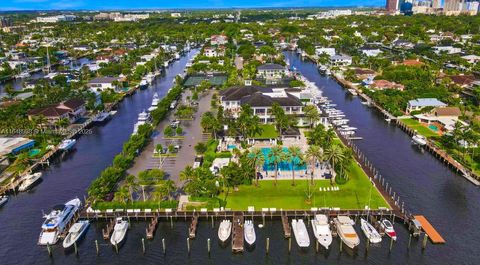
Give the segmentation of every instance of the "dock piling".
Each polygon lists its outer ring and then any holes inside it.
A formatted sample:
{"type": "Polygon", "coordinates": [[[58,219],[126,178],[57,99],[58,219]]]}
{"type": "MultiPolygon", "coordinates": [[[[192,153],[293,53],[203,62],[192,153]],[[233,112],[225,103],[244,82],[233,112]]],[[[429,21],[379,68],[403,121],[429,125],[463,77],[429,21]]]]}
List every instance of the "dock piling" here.
{"type": "Polygon", "coordinates": [[[316,250],[317,254],[319,250],[319,245],[318,240],[314,241],[316,242],[315,246],[316,244],[316,250]]]}
{"type": "Polygon", "coordinates": [[[339,240],[340,244],[339,249],[340,247],[340,252],[342,252],[343,244],[342,245],[342,240],[339,240]]]}
{"type": "Polygon", "coordinates": [[[410,234],[409,232],[409,237],[407,249],[411,249],[410,248],[412,236],[411,232],[410,234]]]}
{"type": "Polygon", "coordinates": [[[208,254],[210,257],[211,249],[211,241],[209,237],[207,240],[207,248],[208,254]]]}
{"type": "Polygon", "coordinates": [[[163,254],[166,255],[166,249],[165,238],[162,238],[162,242],[163,254]]]}
{"type": "Polygon", "coordinates": [[[76,242],[74,242],[74,250],[76,255],[78,255],[78,248],[76,242]]]}
{"type": "Polygon", "coordinates": [[[423,251],[426,247],[428,239],[428,235],[429,234],[425,233],[422,244],[422,249],[423,251]]]}
{"type": "Polygon", "coordinates": [[[393,247],[393,243],[394,241],[392,237],[390,239],[389,252],[391,252],[393,247]]]}
{"type": "Polygon", "coordinates": [[[266,242],[266,255],[270,254],[269,253],[269,248],[270,242],[269,244],[270,240],[269,237],[267,237],[266,242]]]}
{"type": "Polygon", "coordinates": [[[115,244],[115,248],[117,255],[119,252],[118,247],[118,243],[115,244]]]}
{"type": "Polygon", "coordinates": [[[52,257],[52,252],[51,247],[49,243],[47,243],[47,249],[49,257],[52,257]]]}
{"type": "Polygon", "coordinates": [[[144,238],[141,239],[142,245],[142,251],[144,255],[146,251],[145,246],[145,242],[144,238]]]}
{"type": "Polygon", "coordinates": [[[95,240],[96,253],[98,257],[99,254],[99,249],[98,240],[95,240]]]}
{"type": "Polygon", "coordinates": [[[291,238],[289,238],[288,241],[288,252],[290,255],[291,251],[291,238]]]}
{"type": "Polygon", "coordinates": [[[187,250],[189,256],[190,254],[190,239],[191,238],[187,237],[187,250]]]}

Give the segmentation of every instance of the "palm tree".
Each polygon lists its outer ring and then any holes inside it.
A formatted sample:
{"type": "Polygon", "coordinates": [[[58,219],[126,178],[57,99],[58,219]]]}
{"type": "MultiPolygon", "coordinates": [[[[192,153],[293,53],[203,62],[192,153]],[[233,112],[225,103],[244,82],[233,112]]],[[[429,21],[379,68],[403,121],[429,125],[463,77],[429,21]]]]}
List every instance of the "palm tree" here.
{"type": "Polygon", "coordinates": [[[316,145],[310,145],[305,154],[306,155],[306,159],[311,161],[312,165],[311,180],[312,186],[314,183],[313,178],[314,176],[316,163],[319,161],[323,160],[324,153],[322,148],[316,145]]]}
{"type": "MultiPolygon", "coordinates": [[[[339,163],[345,158],[344,153],[341,146],[337,145],[338,144],[334,144],[328,147],[325,151],[325,157],[329,162],[332,166],[332,167],[335,172],[335,165],[339,163]]],[[[335,179],[335,175],[331,181],[332,185],[335,179]]]]}
{"type": "Polygon", "coordinates": [[[301,150],[300,147],[296,146],[293,145],[288,148],[288,160],[290,161],[292,168],[292,186],[295,186],[295,165],[301,164],[303,160],[303,155],[301,150]]]}
{"type": "Polygon", "coordinates": [[[284,155],[283,149],[281,146],[275,145],[277,146],[272,147],[269,154],[268,153],[268,158],[270,162],[270,163],[275,165],[275,186],[277,185],[278,169],[278,164],[282,162],[284,159],[285,153],[284,155]]]}
{"type": "Polygon", "coordinates": [[[174,181],[170,180],[165,180],[161,186],[163,191],[164,191],[165,196],[168,196],[169,201],[170,200],[172,199],[172,195],[171,194],[177,190],[175,189],[177,189],[174,181]]]}
{"type": "Polygon", "coordinates": [[[265,159],[264,155],[261,149],[259,148],[253,148],[251,151],[251,152],[248,157],[248,159],[252,161],[252,164],[254,165],[255,171],[256,185],[257,187],[259,183],[258,176],[258,168],[259,168],[264,165],[265,159]]]}
{"type": "Polygon", "coordinates": [[[133,175],[128,175],[125,180],[126,184],[126,185],[128,188],[130,200],[133,202],[133,192],[137,191],[138,189],[137,185],[139,184],[136,181],[136,177],[133,175]]]}
{"type": "Polygon", "coordinates": [[[324,147],[325,149],[332,145],[334,140],[336,137],[335,131],[331,128],[327,130],[324,135],[324,147]]]}
{"type": "Polygon", "coordinates": [[[128,199],[128,188],[126,187],[122,187],[116,192],[115,192],[114,196],[118,201],[123,203],[126,204],[126,202],[128,199]]]}

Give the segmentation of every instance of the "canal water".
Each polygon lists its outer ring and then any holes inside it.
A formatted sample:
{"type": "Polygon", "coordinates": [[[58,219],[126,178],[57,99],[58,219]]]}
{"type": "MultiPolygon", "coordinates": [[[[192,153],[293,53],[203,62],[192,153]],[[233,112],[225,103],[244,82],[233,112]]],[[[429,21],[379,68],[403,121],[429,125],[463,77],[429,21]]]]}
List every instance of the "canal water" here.
{"type": "MultiPolygon", "coordinates": [[[[409,137],[399,129],[386,123],[381,115],[362,104],[359,99],[346,96],[344,90],[334,80],[320,76],[314,64],[301,60],[294,53],[286,53],[290,63],[323,90],[325,95],[331,98],[348,117],[351,125],[358,128],[358,135],[365,138],[356,143],[381,172],[405,202],[408,210],[426,216],[448,242],[444,245],[428,245],[425,251],[421,252],[421,241],[412,240],[411,248],[407,251],[408,233],[402,224],[395,224],[399,238],[389,253],[389,241],[385,238],[381,244],[369,247],[369,253],[365,252],[365,239],[358,225],[356,229],[361,237],[361,243],[357,252],[339,251],[339,240],[335,238],[329,251],[321,250],[316,254],[314,244],[307,250],[299,250],[293,240],[291,254],[288,254],[288,241],[283,239],[281,222],[267,218],[264,229],[257,228],[257,242],[253,248],[247,248],[243,254],[231,254],[231,244],[223,245],[218,243],[217,231],[220,219],[215,220],[213,229],[210,221],[200,220],[196,239],[191,241],[191,254],[187,253],[188,220],[179,217],[172,226],[168,220],[161,220],[152,241],[145,240],[146,253],[142,254],[142,239],[145,235],[146,222],[133,222],[125,243],[117,254],[107,242],[102,239],[101,229],[105,224],[99,221],[93,223],[85,238],[79,245],[79,255],[64,251],[60,245],[54,246],[52,258],[48,257],[46,248],[36,245],[42,220],[41,209],[47,210],[49,206],[69,200],[75,195],[82,196],[90,183],[121,149],[122,144],[129,136],[138,113],[149,106],[154,90],[162,97],[170,86],[174,76],[182,72],[187,59],[183,58],[168,69],[166,77],[158,80],[156,88],[139,92],[121,103],[116,117],[103,127],[95,128],[95,134],[81,137],[77,144],[77,151],[67,156],[62,163],[52,167],[44,175],[45,180],[31,193],[21,194],[10,201],[0,212],[0,254],[1,264],[326,264],[478,264],[480,260],[478,251],[476,221],[480,219],[479,198],[478,189],[452,172],[427,153],[423,153],[411,146],[409,137]],[[207,238],[211,239],[211,255],[207,253],[207,238]],[[265,249],[267,237],[271,240],[268,256],[265,249]],[[97,238],[100,252],[97,257],[94,242],[97,238]],[[162,249],[162,239],[166,239],[166,254],[162,249]]],[[[257,218],[254,223],[258,224],[263,221],[257,218]]],[[[309,229],[312,243],[313,235],[309,229]]]]}

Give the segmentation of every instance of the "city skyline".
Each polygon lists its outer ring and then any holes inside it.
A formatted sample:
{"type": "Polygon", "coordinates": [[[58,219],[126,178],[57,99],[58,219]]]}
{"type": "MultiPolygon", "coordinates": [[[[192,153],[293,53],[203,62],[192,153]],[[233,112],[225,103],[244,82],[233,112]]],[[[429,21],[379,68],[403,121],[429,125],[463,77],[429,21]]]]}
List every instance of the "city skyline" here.
{"type": "Polygon", "coordinates": [[[385,5],[385,0],[377,0],[369,1],[368,4],[360,0],[337,1],[333,0],[307,0],[291,2],[291,1],[266,0],[261,2],[250,0],[243,1],[239,0],[208,0],[200,2],[189,0],[179,2],[147,0],[140,2],[133,2],[126,0],[118,0],[114,4],[110,1],[100,0],[102,1],[84,0],[67,2],[56,0],[4,0],[0,5],[0,10],[4,11],[13,10],[103,10],[126,9],[181,9],[192,8],[197,9],[220,8],[256,8],[271,7],[275,8],[294,7],[373,7],[381,7],[385,5]]]}

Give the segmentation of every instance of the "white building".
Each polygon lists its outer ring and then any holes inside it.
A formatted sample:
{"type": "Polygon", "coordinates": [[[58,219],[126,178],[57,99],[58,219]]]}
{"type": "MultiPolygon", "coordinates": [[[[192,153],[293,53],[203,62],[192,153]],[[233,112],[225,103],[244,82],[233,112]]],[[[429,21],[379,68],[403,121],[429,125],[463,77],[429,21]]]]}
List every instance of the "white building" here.
{"type": "Polygon", "coordinates": [[[382,53],[383,52],[379,49],[361,49],[361,52],[368,57],[375,57],[382,53]]]}
{"type": "Polygon", "coordinates": [[[41,23],[55,23],[63,21],[74,21],[76,18],[76,16],[72,15],[60,15],[56,16],[42,17],[37,17],[36,20],[36,22],[41,23]]]}
{"type": "Polygon", "coordinates": [[[462,56],[461,58],[466,60],[471,64],[475,64],[479,62],[480,60],[480,56],[474,55],[465,55],[467,56],[462,56]]]}
{"type": "Polygon", "coordinates": [[[347,66],[352,64],[352,57],[345,55],[335,55],[330,57],[330,64],[336,66],[347,66]]]}
{"type": "Polygon", "coordinates": [[[438,54],[442,53],[453,54],[457,54],[462,52],[461,48],[459,48],[451,46],[436,46],[434,47],[433,48],[435,53],[438,54]]]}
{"type": "Polygon", "coordinates": [[[210,44],[213,45],[224,45],[228,43],[228,37],[222,34],[223,35],[215,35],[211,36],[210,40],[210,44]]]}
{"type": "Polygon", "coordinates": [[[93,90],[100,91],[104,91],[110,89],[116,90],[117,88],[118,87],[114,84],[116,80],[117,81],[120,81],[120,78],[114,77],[97,77],[99,78],[92,79],[92,80],[88,82],[88,87],[93,90]]]}
{"type": "Polygon", "coordinates": [[[408,101],[407,106],[406,112],[409,113],[413,111],[421,110],[422,109],[426,107],[445,107],[448,105],[444,103],[435,98],[419,98],[417,99],[408,101]]]}
{"type": "Polygon", "coordinates": [[[170,16],[174,18],[180,18],[181,17],[181,13],[175,12],[177,13],[171,13],[170,16]]]}
{"type": "Polygon", "coordinates": [[[328,56],[332,56],[336,55],[336,51],[335,48],[316,47],[315,49],[315,53],[318,57],[319,56],[323,54],[327,54],[328,56]]]}

